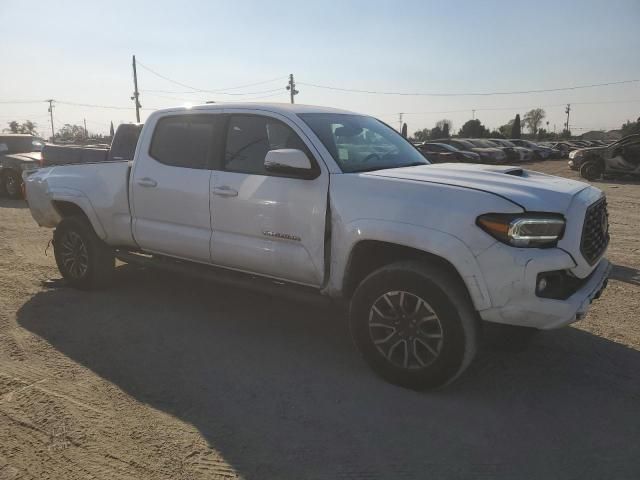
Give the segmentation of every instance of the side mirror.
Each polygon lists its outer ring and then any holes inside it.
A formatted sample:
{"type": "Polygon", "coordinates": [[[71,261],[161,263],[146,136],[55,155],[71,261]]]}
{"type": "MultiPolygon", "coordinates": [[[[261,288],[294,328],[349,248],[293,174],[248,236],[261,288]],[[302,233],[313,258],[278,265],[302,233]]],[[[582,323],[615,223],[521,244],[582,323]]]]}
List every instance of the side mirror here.
{"type": "Polygon", "coordinates": [[[265,158],[264,163],[265,169],[270,172],[306,179],[311,179],[317,177],[318,173],[313,167],[311,161],[303,151],[296,149],[276,149],[268,152],[265,158]]]}

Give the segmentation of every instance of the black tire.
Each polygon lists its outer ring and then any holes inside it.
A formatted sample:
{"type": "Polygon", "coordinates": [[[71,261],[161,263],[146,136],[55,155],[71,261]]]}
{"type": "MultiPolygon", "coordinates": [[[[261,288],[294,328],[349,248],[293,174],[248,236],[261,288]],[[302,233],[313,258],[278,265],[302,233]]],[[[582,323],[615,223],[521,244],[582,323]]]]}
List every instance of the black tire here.
{"type": "Polygon", "coordinates": [[[13,170],[6,170],[2,175],[2,188],[4,192],[9,198],[14,199],[23,199],[22,189],[22,185],[23,181],[19,173],[13,170]]]}
{"type": "Polygon", "coordinates": [[[404,261],[388,265],[377,270],[364,279],[357,288],[351,301],[349,320],[352,337],[357,347],[370,367],[380,376],[391,383],[415,390],[434,389],[451,383],[468,367],[475,355],[478,343],[478,322],[476,313],[464,287],[456,277],[442,267],[408,261],[404,261]],[[390,299],[398,304],[398,308],[392,308],[383,315],[376,313],[390,299]],[[400,311],[406,313],[405,307],[411,310],[413,305],[416,311],[408,315],[399,315],[400,311]],[[385,336],[390,332],[389,341],[382,342],[379,335],[385,336]],[[393,322],[393,326],[378,326],[379,319],[382,323],[393,322]],[[426,305],[419,307],[417,298],[422,299],[426,305]],[[385,352],[387,345],[400,341],[385,352]],[[403,295],[406,303],[401,307],[403,295]]]}
{"type": "Polygon", "coordinates": [[[83,290],[99,289],[109,285],[112,278],[115,266],[115,258],[113,250],[98,237],[87,219],[82,216],[65,217],[58,225],[53,237],[54,254],[58,268],[63,277],[70,286],[83,290]]]}
{"type": "Polygon", "coordinates": [[[601,178],[604,172],[604,168],[602,162],[598,160],[589,160],[582,163],[580,167],[580,175],[587,180],[592,181],[597,180],[601,178]]]}

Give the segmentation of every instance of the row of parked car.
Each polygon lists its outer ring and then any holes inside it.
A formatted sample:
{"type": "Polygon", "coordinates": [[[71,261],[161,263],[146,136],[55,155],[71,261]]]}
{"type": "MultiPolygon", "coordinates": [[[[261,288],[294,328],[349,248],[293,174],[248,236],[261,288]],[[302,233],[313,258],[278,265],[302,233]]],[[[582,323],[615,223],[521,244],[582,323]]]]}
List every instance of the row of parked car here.
{"type": "Polygon", "coordinates": [[[428,159],[434,163],[455,162],[505,164],[548,159],[558,159],[563,157],[562,150],[546,145],[536,143],[522,139],[477,139],[443,138],[428,142],[419,143],[415,145],[428,159]]]}
{"type": "Polygon", "coordinates": [[[539,142],[540,145],[549,147],[560,151],[563,158],[568,158],[570,153],[570,152],[584,148],[605,147],[610,144],[600,140],[566,140],[568,141],[545,142],[539,142]]]}

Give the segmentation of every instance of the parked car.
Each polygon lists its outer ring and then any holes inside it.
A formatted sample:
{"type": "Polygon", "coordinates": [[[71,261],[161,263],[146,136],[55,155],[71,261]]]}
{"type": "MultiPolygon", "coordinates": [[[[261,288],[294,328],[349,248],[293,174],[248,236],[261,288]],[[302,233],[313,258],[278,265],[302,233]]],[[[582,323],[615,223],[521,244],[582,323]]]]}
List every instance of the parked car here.
{"type": "Polygon", "coordinates": [[[113,279],[115,259],[204,276],[235,286],[304,299],[330,298],[346,308],[353,340],[368,363],[383,379],[415,390],[449,384],[469,366],[478,345],[479,320],[550,330],[580,320],[605,287],[611,266],[604,256],[609,239],[604,192],[586,184],[512,167],[460,163],[432,165],[400,134],[375,118],[335,109],[289,104],[213,104],[156,111],[145,122],[133,160],[47,167],[25,176],[30,210],[38,225],[54,228],[53,247],[58,268],[69,285],[82,289],[100,288],[113,279]]]}
{"type": "Polygon", "coordinates": [[[561,156],[560,151],[550,148],[542,146],[527,140],[521,139],[509,139],[509,141],[516,145],[532,150],[537,158],[540,159],[560,158],[561,156]]]}
{"type": "Polygon", "coordinates": [[[575,150],[570,153],[569,167],[575,170],[579,170],[582,177],[588,180],[595,180],[604,175],[612,176],[617,175],[640,175],[640,134],[635,134],[625,137],[609,146],[601,147],[594,147],[575,150]]]}
{"type": "Polygon", "coordinates": [[[591,147],[591,145],[585,141],[573,140],[570,143],[577,147],[578,148],[587,148],[591,147]]]}
{"type": "Polygon", "coordinates": [[[562,142],[556,142],[551,144],[551,148],[553,148],[559,151],[562,158],[566,158],[568,157],[570,152],[578,148],[574,145],[569,142],[565,141],[560,141],[562,142]]]}
{"type": "Polygon", "coordinates": [[[516,152],[514,148],[510,147],[506,147],[497,144],[486,139],[465,139],[480,148],[495,148],[500,150],[504,153],[506,158],[505,163],[516,163],[520,161],[520,156],[518,152],[516,152]]]}
{"type": "Polygon", "coordinates": [[[532,150],[524,147],[517,146],[509,141],[504,139],[489,139],[490,142],[504,148],[508,148],[517,153],[518,157],[513,161],[530,161],[534,160],[534,154],[532,150]]]}
{"type": "Polygon", "coordinates": [[[427,158],[433,163],[456,162],[479,163],[480,159],[480,155],[474,152],[462,151],[450,145],[443,143],[427,142],[418,146],[419,150],[426,154],[427,158]]]}
{"type": "Polygon", "coordinates": [[[452,138],[435,139],[435,142],[447,144],[452,146],[459,150],[466,152],[470,152],[478,154],[482,163],[497,164],[504,164],[507,160],[506,154],[501,149],[494,147],[487,148],[485,147],[478,147],[466,139],[452,138]]]}
{"type": "Polygon", "coordinates": [[[5,134],[0,136],[0,194],[16,199],[22,197],[22,172],[40,166],[43,141],[37,137],[25,134],[5,134]]]}

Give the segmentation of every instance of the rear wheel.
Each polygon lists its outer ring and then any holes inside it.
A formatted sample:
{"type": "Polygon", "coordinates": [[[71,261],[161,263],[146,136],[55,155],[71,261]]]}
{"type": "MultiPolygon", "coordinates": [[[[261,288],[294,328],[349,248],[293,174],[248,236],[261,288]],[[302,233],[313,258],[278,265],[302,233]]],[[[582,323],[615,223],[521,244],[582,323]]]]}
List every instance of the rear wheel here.
{"type": "Polygon", "coordinates": [[[478,327],[475,313],[464,289],[456,278],[444,268],[412,262],[399,262],[381,268],[368,276],[358,287],[351,301],[350,324],[353,339],[365,360],[376,373],[389,382],[408,388],[419,390],[441,387],[453,381],[468,367],[476,352],[478,337],[478,327]]]}
{"type": "Polygon", "coordinates": [[[9,198],[16,199],[22,198],[22,179],[18,173],[13,170],[8,170],[3,173],[2,177],[3,189],[6,194],[9,198]]]}
{"type": "Polygon", "coordinates": [[[95,233],[89,222],[83,216],[71,216],[63,219],[55,230],[53,241],[55,258],[60,272],[69,285],[79,289],[87,290],[100,288],[109,284],[115,267],[115,259],[113,250],[100,239],[95,233]]]}
{"type": "Polygon", "coordinates": [[[601,161],[595,160],[589,160],[581,164],[580,171],[580,175],[584,178],[590,181],[600,179],[604,172],[604,168],[601,161]]]}

